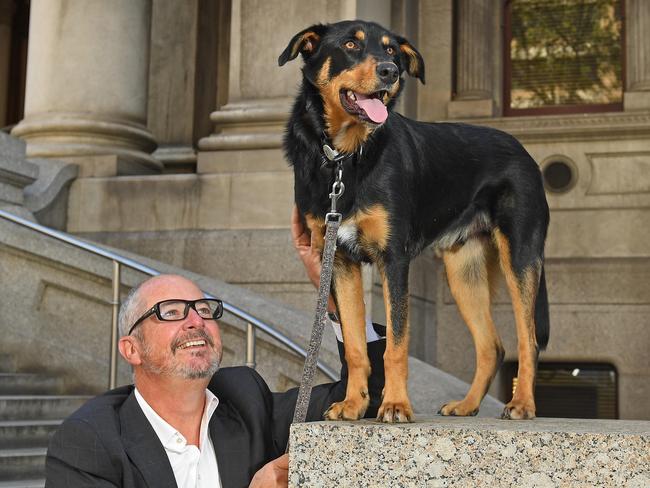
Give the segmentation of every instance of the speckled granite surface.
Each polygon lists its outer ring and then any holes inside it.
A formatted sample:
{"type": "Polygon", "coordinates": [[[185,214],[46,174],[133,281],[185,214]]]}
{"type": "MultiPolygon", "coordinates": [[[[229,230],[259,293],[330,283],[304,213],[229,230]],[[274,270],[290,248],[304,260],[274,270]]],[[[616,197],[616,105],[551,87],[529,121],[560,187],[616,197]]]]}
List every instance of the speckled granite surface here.
{"type": "Polygon", "coordinates": [[[370,421],[350,422],[318,422],[294,425],[291,429],[289,487],[457,487],[601,487],[650,488],[650,421],[616,421],[561,419],[536,419],[532,421],[510,421],[480,418],[451,418],[435,417],[410,424],[388,425],[370,421]]]}

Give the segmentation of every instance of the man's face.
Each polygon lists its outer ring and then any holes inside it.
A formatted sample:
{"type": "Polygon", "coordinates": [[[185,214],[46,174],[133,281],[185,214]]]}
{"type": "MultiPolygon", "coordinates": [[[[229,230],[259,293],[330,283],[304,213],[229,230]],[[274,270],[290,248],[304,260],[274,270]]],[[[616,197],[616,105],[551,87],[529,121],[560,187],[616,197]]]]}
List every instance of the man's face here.
{"type": "MultiPolygon", "coordinates": [[[[139,326],[140,330],[138,334],[142,345],[140,353],[142,363],[140,367],[147,373],[188,379],[209,378],[217,371],[222,355],[222,346],[218,326],[215,320],[203,320],[194,309],[190,308],[185,319],[178,321],[160,321],[155,314],[148,318],[139,326]]],[[[203,293],[191,282],[178,276],[165,276],[144,286],[141,292],[142,300],[146,306],[143,312],[162,300],[175,299],[194,300],[203,298],[203,293]]]]}

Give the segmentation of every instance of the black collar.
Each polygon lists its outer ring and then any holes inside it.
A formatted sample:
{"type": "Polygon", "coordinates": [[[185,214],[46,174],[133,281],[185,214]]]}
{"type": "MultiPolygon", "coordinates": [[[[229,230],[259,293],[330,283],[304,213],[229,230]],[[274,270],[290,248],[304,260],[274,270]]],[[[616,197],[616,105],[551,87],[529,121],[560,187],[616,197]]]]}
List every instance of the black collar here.
{"type": "Polygon", "coordinates": [[[326,169],[332,169],[339,164],[342,164],[355,157],[357,161],[361,156],[363,152],[363,147],[360,145],[358,152],[346,153],[339,153],[334,147],[334,146],[324,133],[321,140],[321,157],[322,159],[321,168],[326,169]]]}

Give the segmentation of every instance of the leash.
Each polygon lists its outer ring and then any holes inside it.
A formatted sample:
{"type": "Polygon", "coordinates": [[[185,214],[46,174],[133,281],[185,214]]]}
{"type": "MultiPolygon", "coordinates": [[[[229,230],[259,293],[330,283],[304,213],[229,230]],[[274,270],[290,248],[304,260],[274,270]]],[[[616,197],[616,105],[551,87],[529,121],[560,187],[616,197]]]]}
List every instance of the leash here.
{"type": "Polygon", "coordinates": [[[326,223],[325,242],[322,258],[322,265],[315,319],[302,375],[292,423],[301,423],[305,422],[312,389],[314,376],[325,323],[326,310],[331,288],[331,282],[336,244],[337,232],[341,222],[342,216],[337,210],[337,202],[346,188],[342,182],[343,168],[343,162],[349,155],[340,156],[337,152],[325,143],[323,150],[329,161],[336,164],[335,179],[329,195],[331,202],[331,207],[325,218],[326,223]]]}

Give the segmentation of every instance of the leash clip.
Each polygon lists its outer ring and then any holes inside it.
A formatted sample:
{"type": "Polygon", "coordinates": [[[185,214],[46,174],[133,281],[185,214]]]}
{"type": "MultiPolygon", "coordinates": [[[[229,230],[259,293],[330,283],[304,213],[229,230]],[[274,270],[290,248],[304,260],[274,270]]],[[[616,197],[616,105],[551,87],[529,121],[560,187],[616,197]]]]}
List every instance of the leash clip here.
{"type": "Polygon", "coordinates": [[[341,218],[341,214],[337,212],[337,202],[345,190],[345,186],[342,181],[343,169],[343,165],[342,161],[337,161],[336,175],[335,180],[332,186],[332,190],[329,195],[331,202],[331,208],[330,212],[326,216],[326,220],[330,221],[334,219],[338,220],[340,222],[341,218]],[[338,218],[334,217],[338,214],[338,218]]]}

